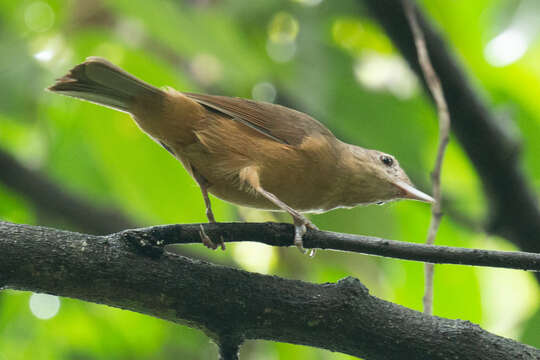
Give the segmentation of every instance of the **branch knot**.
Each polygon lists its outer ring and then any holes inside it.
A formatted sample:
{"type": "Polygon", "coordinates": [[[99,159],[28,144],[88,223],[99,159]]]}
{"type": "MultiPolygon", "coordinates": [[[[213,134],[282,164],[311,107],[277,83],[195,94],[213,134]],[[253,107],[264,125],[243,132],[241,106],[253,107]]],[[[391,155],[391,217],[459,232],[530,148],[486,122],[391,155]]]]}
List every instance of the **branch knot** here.
{"type": "Polygon", "coordinates": [[[344,290],[345,292],[349,292],[356,296],[365,296],[369,295],[369,290],[359,279],[349,276],[338,281],[336,285],[340,290],[344,290]]]}

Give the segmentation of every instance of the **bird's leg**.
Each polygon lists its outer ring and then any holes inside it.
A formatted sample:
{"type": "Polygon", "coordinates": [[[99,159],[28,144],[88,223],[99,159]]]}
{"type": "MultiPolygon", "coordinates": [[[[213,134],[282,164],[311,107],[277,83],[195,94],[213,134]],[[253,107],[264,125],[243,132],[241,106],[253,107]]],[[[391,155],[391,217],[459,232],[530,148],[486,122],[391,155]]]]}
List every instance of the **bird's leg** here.
{"type": "Polygon", "coordinates": [[[208,191],[209,183],[196,169],[192,167],[193,176],[199,186],[205,203],[206,211],[206,215],[210,223],[216,223],[215,218],[211,207],[211,203],[208,195],[208,191]]]}
{"type": "MultiPolygon", "coordinates": [[[[211,204],[208,193],[209,182],[194,168],[192,168],[192,172],[195,179],[199,186],[205,203],[206,211],[206,215],[208,219],[209,223],[216,223],[215,218],[211,206],[211,204]]],[[[212,241],[204,231],[202,224],[199,233],[202,243],[207,247],[214,250],[219,246],[221,246],[222,250],[225,250],[225,245],[222,236],[217,244],[212,241]]]]}
{"type": "MultiPolygon", "coordinates": [[[[294,245],[303,253],[307,253],[303,246],[303,236],[306,232],[308,227],[317,231],[317,227],[309,220],[303,215],[280,200],[273,194],[260,187],[254,189],[260,194],[288,213],[292,216],[295,228],[294,245]]],[[[313,256],[316,250],[312,249],[309,252],[309,256],[313,256]]]]}
{"type": "Polygon", "coordinates": [[[207,187],[204,185],[199,184],[203,198],[205,203],[206,211],[206,215],[210,223],[215,223],[216,221],[211,207],[211,203],[209,197],[207,187]]]}
{"type": "MultiPolygon", "coordinates": [[[[303,235],[306,233],[307,227],[317,230],[317,227],[303,215],[301,213],[287,205],[273,194],[265,190],[260,184],[258,172],[257,168],[254,165],[241,170],[240,177],[250,185],[252,186],[255,191],[292,216],[295,228],[295,232],[294,243],[299,250],[303,253],[307,253],[303,246],[303,235]]],[[[310,257],[314,255],[314,249],[309,252],[310,257]]]]}

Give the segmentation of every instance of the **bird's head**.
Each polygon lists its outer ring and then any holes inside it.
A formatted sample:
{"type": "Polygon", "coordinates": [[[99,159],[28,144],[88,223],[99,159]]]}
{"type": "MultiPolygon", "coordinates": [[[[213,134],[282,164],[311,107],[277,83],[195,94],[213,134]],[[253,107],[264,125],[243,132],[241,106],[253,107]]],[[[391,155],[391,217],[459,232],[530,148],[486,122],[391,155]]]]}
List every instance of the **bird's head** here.
{"type": "Polygon", "coordinates": [[[370,150],[349,144],[351,155],[349,163],[352,183],[352,195],[357,198],[358,203],[378,203],[401,199],[409,199],[432,203],[435,201],[432,197],[416,189],[396,159],[391,155],[375,150],[370,150]]]}

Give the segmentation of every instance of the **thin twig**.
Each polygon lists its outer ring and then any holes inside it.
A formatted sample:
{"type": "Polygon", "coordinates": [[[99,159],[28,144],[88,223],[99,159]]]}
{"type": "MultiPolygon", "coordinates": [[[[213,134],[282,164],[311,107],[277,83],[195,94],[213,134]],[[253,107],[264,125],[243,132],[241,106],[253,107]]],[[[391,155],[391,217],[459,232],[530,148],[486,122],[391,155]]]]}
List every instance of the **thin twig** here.
{"type": "MultiPolygon", "coordinates": [[[[426,244],[430,245],[434,244],[436,235],[442,218],[441,203],[442,198],[440,181],[443,158],[449,140],[450,122],[450,118],[442,87],[439,79],[431,64],[425,42],[424,35],[417,21],[415,13],[415,7],[411,0],[402,0],[404,10],[412,31],[417,51],[418,60],[424,74],[425,80],[436,103],[439,121],[439,141],[436,159],[434,169],[431,174],[433,185],[433,195],[435,202],[432,207],[432,214],[427,237],[426,244]]],[[[425,291],[423,299],[424,312],[428,314],[432,314],[433,290],[433,281],[434,265],[431,263],[425,263],[425,291]]]]}
{"type": "MultiPolygon", "coordinates": [[[[304,247],[311,249],[316,248],[360,253],[409,260],[443,264],[455,264],[494,267],[535,271],[540,271],[540,254],[533,253],[486,250],[421,244],[391,240],[381,238],[324,231],[309,229],[304,238],[304,247]]],[[[208,223],[206,224],[183,224],[158,226],[129,230],[109,235],[108,237],[119,238],[151,256],[160,256],[163,252],[163,247],[168,245],[181,244],[201,243],[200,232],[201,225],[209,238],[222,238],[224,242],[243,242],[250,241],[262,243],[273,246],[293,246],[294,228],[292,224],[278,223],[208,223]]]]}

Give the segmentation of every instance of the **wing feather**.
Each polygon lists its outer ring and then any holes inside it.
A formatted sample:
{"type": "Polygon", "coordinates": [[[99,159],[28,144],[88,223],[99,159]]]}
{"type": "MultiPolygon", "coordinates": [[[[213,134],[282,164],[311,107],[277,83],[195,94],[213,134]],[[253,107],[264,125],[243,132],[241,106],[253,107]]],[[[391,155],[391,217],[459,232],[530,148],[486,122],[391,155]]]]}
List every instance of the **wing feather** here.
{"type": "Polygon", "coordinates": [[[326,127],[316,120],[305,114],[279,105],[239,98],[191,93],[182,93],[187,97],[214,111],[219,112],[251,128],[280,143],[298,147],[308,135],[318,134],[334,138],[334,136],[326,127]]]}

